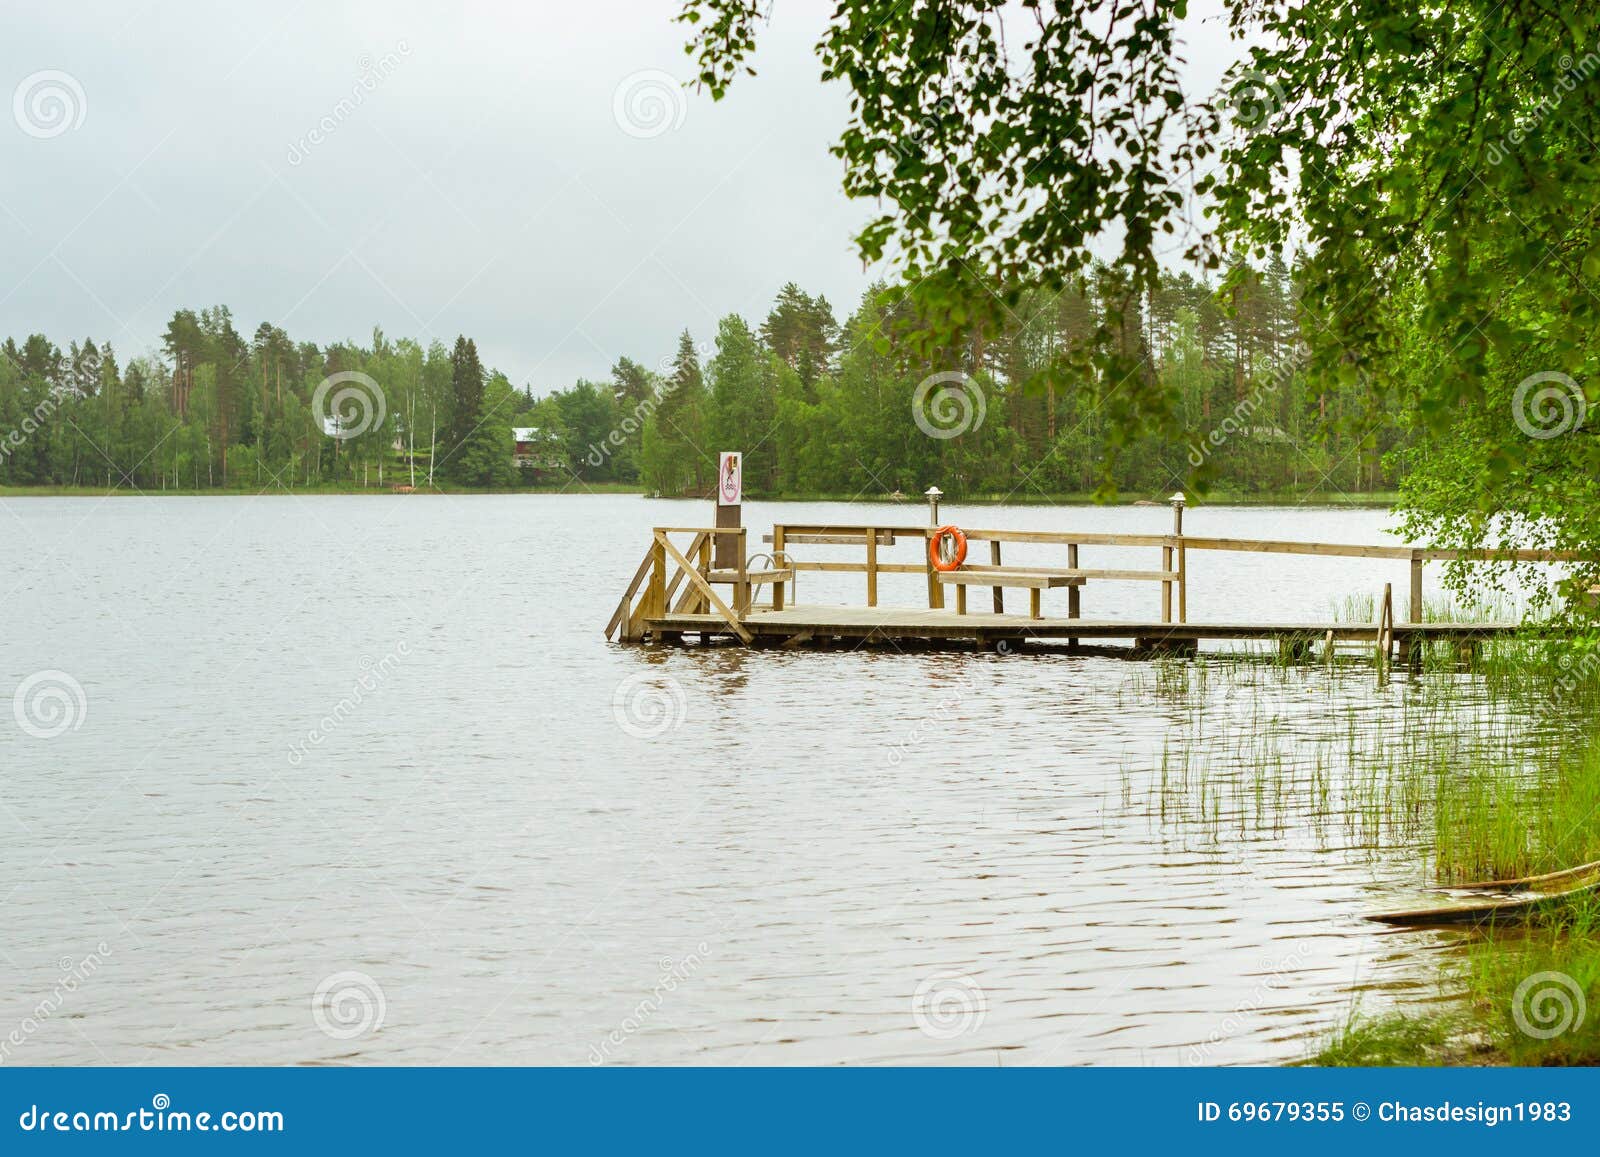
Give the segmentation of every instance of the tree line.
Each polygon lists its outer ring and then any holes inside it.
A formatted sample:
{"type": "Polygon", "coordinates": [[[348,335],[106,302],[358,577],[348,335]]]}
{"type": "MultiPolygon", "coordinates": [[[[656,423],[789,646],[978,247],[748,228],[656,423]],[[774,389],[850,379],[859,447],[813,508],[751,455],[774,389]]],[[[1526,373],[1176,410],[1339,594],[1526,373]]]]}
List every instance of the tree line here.
{"type": "Polygon", "coordinates": [[[120,364],[110,344],[86,339],[61,349],[39,334],[0,345],[0,484],[196,489],[339,485],[494,488],[621,483],[672,496],[709,493],[719,449],[744,451],[746,488],[754,495],[880,496],[938,485],[953,495],[1033,498],[1105,489],[1148,493],[1195,483],[1239,493],[1373,491],[1394,485],[1392,450],[1405,444],[1397,424],[1366,422],[1361,385],[1315,386],[1305,374],[1295,272],[1279,260],[1255,270],[1239,262],[1215,285],[1185,272],[1167,275],[1130,308],[1105,270],[1097,270],[1062,292],[987,290],[1006,303],[1002,323],[980,328],[957,348],[930,348],[919,338],[915,302],[903,287],[874,285],[841,323],[827,300],[786,284],[759,324],[729,314],[707,340],[683,331],[675,352],[652,367],[623,355],[603,382],[582,380],[539,397],[482,365],[472,339],[423,345],[374,331],[370,341],[317,347],[264,322],[245,340],[226,307],[175,313],[156,353],[120,364]],[[1169,397],[1175,421],[1130,439],[1109,416],[1126,381],[1110,380],[1079,354],[1104,338],[1108,326],[1140,383],[1169,397]],[[513,461],[513,427],[535,430],[513,461]]]}

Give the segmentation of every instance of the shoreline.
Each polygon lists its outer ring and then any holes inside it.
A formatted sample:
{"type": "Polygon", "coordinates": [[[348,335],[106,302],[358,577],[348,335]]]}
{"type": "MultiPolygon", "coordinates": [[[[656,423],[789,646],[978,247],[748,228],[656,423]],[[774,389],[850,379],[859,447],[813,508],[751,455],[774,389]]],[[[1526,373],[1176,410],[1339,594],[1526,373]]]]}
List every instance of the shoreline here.
{"type": "MultiPolygon", "coordinates": [[[[709,496],[660,496],[634,484],[610,483],[582,483],[565,485],[492,488],[445,486],[419,486],[412,490],[389,487],[360,486],[179,488],[158,490],[97,486],[0,486],[0,498],[88,497],[97,498],[328,496],[354,495],[376,497],[591,494],[628,495],[686,502],[709,502],[709,496]]],[[[1397,491],[1378,491],[1355,494],[1288,491],[1247,494],[1224,492],[1189,496],[1188,506],[1330,507],[1352,509],[1391,509],[1400,498],[1397,491]]],[[[1008,496],[1004,495],[944,496],[945,505],[978,506],[1168,506],[1167,500],[1130,495],[1103,501],[1091,494],[1079,492],[1056,495],[1008,496]]],[[[920,510],[924,504],[921,496],[903,496],[800,492],[773,494],[747,494],[747,502],[899,504],[920,510]]]]}

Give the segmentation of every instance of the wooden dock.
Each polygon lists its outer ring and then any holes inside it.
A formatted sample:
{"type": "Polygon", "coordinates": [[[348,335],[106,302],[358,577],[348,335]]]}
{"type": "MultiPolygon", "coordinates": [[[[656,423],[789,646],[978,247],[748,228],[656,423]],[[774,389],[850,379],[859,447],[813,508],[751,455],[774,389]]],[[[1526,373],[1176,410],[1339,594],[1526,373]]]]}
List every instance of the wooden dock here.
{"type": "Polygon", "coordinates": [[[1552,563],[1574,561],[1574,555],[1548,551],[1472,552],[1395,546],[1199,537],[1183,534],[1182,505],[1177,503],[1171,535],[964,529],[969,558],[957,566],[933,553],[936,526],[775,525],[757,553],[749,552],[745,527],[659,527],[606,628],[606,636],[627,643],[674,644],[729,639],[746,646],[828,646],[844,640],[890,644],[900,648],[958,646],[1018,649],[1030,643],[1078,646],[1108,642],[1131,643],[1133,652],[1191,652],[1206,641],[1267,642],[1296,654],[1344,643],[1368,643],[1380,661],[1417,653],[1417,644],[1440,639],[1471,648],[1483,640],[1518,630],[1518,622],[1422,622],[1423,567],[1427,562],[1462,560],[1552,563]],[[1256,617],[1198,623],[1187,621],[1188,555],[1195,550],[1394,560],[1408,565],[1410,596],[1404,620],[1396,620],[1391,588],[1386,585],[1371,623],[1256,617]],[[1160,611],[1145,620],[1084,616],[1083,599],[1107,582],[1157,585],[1160,611]],[[790,596],[803,572],[863,575],[862,603],[842,606],[793,603],[790,596]],[[879,606],[879,578],[884,575],[922,575],[926,606],[879,606]],[[1102,547],[1150,549],[1160,561],[1148,569],[1084,566],[1083,553],[1102,547]],[[1067,615],[1045,616],[1040,594],[1055,587],[1065,590],[1067,615]],[[1027,613],[1006,610],[1006,590],[1027,591],[1027,613]],[[852,558],[817,558],[818,548],[848,548],[852,558]],[[968,608],[973,589],[989,592],[986,609],[968,608]],[[1037,556],[1020,564],[1015,557],[1019,550],[1037,556]]]}

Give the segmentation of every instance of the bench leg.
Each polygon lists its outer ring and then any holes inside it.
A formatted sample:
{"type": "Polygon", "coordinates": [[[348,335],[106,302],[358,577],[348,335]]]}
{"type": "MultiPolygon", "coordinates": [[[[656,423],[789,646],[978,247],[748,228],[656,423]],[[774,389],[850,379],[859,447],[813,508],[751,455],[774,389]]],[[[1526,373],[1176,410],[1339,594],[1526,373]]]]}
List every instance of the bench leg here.
{"type": "Polygon", "coordinates": [[[1041,611],[1042,591],[1036,587],[1029,590],[1030,618],[1036,620],[1041,619],[1042,616],[1041,611]]]}
{"type": "Polygon", "coordinates": [[[957,606],[957,613],[964,616],[967,612],[967,588],[965,584],[957,584],[956,588],[957,606]]]}

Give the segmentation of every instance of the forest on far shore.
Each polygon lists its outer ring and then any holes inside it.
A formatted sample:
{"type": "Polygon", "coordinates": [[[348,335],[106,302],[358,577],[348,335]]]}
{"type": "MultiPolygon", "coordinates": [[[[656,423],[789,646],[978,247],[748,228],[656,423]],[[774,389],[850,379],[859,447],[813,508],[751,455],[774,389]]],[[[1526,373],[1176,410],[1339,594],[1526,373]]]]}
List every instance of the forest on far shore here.
{"type": "Polygon", "coordinates": [[[1257,271],[1237,262],[1218,285],[1177,273],[1129,307],[1109,308],[1106,284],[1092,275],[1067,291],[1007,293],[1004,327],[932,356],[913,342],[917,321],[903,289],[875,285],[841,323],[827,300],[788,283],[759,323],[730,313],[711,334],[683,332],[674,351],[652,364],[620,356],[606,381],[581,381],[539,396],[481,363],[472,339],[424,345],[375,330],[368,342],[315,346],[265,322],[246,340],[226,306],[175,313],[160,350],[122,363],[109,343],[86,339],[61,348],[40,334],[0,345],[0,485],[245,490],[334,486],[492,488],[628,484],[663,495],[708,494],[719,449],[742,449],[751,496],[914,494],[935,483],[952,496],[1034,498],[1101,491],[1152,493],[1201,482],[1222,493],[1361,493],[1394,488],[1392,451],[1406,439],[1395,425],[1362,425],[1359,390],[1314,389],[1305,376],[1293,271],[1275,260],[1257,271]],[[1119,387],[1084,369],[1075,388],[1059,368],[1108,324],[1145,378],[1172,398],[1178,427],[1117,445],[1102,405],[1119,387]]]}

